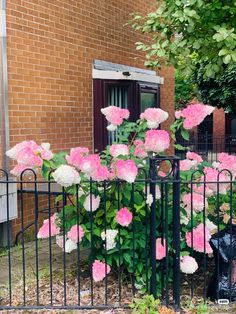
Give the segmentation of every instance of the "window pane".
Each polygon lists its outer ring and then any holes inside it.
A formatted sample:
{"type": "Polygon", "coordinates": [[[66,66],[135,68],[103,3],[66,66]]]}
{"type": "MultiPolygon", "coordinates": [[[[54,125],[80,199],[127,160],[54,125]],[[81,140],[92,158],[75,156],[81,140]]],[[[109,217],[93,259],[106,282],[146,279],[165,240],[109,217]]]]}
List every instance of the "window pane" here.
{"type": "MultiPolygon", "coordinates": [[[[121,108],[126,109],[128,108],[128,86],[108,86],[107,93],[107,106],[117,106],[121,108]]],[[[109,146],[112,142],[116,141],[117,136],[117,132],[108,132],[108,142],[109,146]]]]}
{"type": "Polygon", "coordinates": [[[236,119],[235,118],[231,120],[231,135],[235,135],[236,137],[236,119]]]}
{"type": "Polygon", "coordinates": [[[121,108],[126,108],[127,110],[128,104],[128,87],[126,86],[108,86],[107,101],[107,105],[110,106],[117,106],[121,108]]]}
{"type": "Polygon", "coordinates": [[[154,93],[142,92],[141,95],[141,112],[146,111],[144,110],[150,107],[156,107],[156,94],[154,93]]]}

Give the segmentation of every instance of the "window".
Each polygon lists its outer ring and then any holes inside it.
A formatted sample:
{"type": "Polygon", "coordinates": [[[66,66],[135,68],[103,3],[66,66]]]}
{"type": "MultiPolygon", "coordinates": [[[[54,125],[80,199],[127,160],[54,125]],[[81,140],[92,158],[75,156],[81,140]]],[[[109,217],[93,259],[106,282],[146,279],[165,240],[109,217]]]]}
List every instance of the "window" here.
{"type": "Polygon", "coordinates": [[[94,91],[94,149],[96,153],[102,150],[109,144],[116,139],[116,132],[108,132],[106,128],[107,122],[103,115],[101,113],[101,108],[112,105],[121,107],[122,108],[127,108],[130,112],[130,120],[135,121],[144,110],[149,107],[160,107],[160,91],[159,84],[155,83],[151,83],[129,80],[116,80],[98,79],[94,79],[93,83],[94,91]]]}

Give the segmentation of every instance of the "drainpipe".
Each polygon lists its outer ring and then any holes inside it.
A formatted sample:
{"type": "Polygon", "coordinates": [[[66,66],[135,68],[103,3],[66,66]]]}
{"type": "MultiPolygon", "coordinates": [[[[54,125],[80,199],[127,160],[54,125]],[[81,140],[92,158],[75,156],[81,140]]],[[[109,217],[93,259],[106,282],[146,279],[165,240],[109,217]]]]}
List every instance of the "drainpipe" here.
{"type": "MultiPolygon", "coordinates": [[[[9,149],[9,128],[8,105],[8,86],[7,63],[7,55],[6,32],[6,0],[0,0],[0,131],[1,141],[2,163],[0,164],[0,168],[1,168],[9,172],[9,160],[4,153],[9,149]]],[[[11,223],[2,223],[0,226],[0,246],[7,246],[7,235],[8,233],[7,230],[9,226],[11,228],[11,223]]],[[[10,233],[11,235],[11,229],[10,233]]]]}
{"type": "Polygon", "coordinates": [[[2,161],[2,168],[8,171],[9,169],[9,160],[4,153],[9,149],[9,128],[8,105],[8,86],[7,63],[7,55],[6,32],[6,0],[0,0],[0,103],[1,119],[0,123],[1,131],[1,139],[2,161]]]}

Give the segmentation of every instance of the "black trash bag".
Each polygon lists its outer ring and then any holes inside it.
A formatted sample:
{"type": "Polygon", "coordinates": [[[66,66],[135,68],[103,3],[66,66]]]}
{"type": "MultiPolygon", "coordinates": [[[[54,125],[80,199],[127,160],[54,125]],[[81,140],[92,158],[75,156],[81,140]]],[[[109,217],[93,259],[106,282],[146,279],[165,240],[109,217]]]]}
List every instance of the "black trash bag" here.
{"type": "Polygon", "coordinates": [[[215,271],[213,276],[208,287],[207,296],[212,300],[223,299],[227,299],[232,301],[236,301],[236,225],[232,223],[232,248],[230,248],[231,226],[229,223],[226,228],[218,233],[212,236],[210,243],[211,247],[212,247],[215,260],[215,271]],[[219,278],[217,278],[218,256],[218,237],[219,239],[219,278]],[[231,283],[231,288],[230,285],[230,266],[232,260],[231,283]],[[219,288],[219,294],[216,293],[219,288]]]}

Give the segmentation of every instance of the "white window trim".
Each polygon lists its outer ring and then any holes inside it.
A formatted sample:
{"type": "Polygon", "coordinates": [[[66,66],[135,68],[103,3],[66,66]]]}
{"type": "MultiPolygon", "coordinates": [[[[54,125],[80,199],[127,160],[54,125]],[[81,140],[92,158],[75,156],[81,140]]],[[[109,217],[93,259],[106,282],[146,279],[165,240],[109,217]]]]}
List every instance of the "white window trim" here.
{"type": "Polygon", "coordinates": [[[119,71],[103,70],[93,69],[92,74],[93,79],[99,79],[118,80],[125,80],[140,81],[147,82],[151,83],[164,84],[164,78],[160,77],[161,76],[146,74],[129,71],[119,71]]]}

